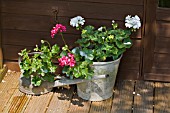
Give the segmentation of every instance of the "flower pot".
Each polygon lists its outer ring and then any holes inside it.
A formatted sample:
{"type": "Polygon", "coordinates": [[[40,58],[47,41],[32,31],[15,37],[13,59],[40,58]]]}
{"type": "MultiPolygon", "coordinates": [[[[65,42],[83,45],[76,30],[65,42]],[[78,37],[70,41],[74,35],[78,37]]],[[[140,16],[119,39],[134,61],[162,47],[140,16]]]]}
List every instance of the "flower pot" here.
{"type": "Polygon", "coordinates": [[[49,92],[53,89],[54,82],[51,82],[43,81],[41,85],[39,86],[35,86],[32,84],[31,83],[31,77],[29,78],[24,77],[21,72],[19,83],[19,90],[24,93],[34,95],[38,95],[45,94],[49,92]]]}
{"type": "MultiPolygon", "coordinates": [[[[55,82],[42,81],[41,85],[39,86],[35,86],[31,83],[32,79],[32,77],[35,75],[29,75],[29,78],[25,77],[22,72],[21,70],[21,73],[19,81],[19,90],[24,93],[34,95],[39,95],[47,93],[51,91],[53,87],[54,83],[55,82]]],[[[42,52],[32,52],[27,54],[30,56],[33,56],[35,54],[40,54],[41,56],[42,52]]],[[[19,67],[22,61],[22,57],[20,56],[18,60],[19,64],[19,67]]]]}
{"type": "Polygon", "coordinates": [[[93,101],[99,101],[104,100],[110,98],[113,94],[113,88],[115,84],[116,78],[117,73],[120,61],[122,56],[120,58],[114,61],[106,62],[94,62],[92,67],[94,68],[94,75],[103,75],[101,74],[109,75],[109,77],[96,80],[92,80],[88,82],[85,82],[77,84],[77,90],[78,96],[82,98],[83,99],[93,101]]]}

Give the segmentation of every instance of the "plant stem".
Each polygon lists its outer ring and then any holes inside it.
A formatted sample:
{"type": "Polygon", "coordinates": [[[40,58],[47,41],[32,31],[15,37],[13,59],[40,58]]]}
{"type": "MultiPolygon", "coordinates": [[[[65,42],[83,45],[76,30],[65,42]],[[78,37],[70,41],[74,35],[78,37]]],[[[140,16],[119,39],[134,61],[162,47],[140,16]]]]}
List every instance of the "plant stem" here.
{"type": "Polygon", "coordinates": [[[65,45],[67,45],[65,41],[62,33],[60,31],[60,34],[65,45]]]}
{"type": "MultiPolygon", "coordinates": [[[[60,34],[65,45],[67,45],[65,41],[62,33],[60,31],[60,34]]],[[[71,53],[71,50],[70,52],[69,48],[66,49],[71,53]]]]}
{"type": "Polygon", "coordinates": [[[46,42],[50,48],[51,51],[51,46],[49,42],[45,40],[43,41],[46,42]]]}

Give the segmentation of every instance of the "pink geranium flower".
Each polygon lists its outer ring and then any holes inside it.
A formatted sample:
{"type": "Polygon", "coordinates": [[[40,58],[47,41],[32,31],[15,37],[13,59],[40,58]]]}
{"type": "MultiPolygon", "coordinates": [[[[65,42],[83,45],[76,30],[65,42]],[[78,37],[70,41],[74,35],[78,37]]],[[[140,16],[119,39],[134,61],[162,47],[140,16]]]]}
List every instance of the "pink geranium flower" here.
{"type": "Polygon", "coordinates": [[[69,61],[69,58],[67,56],[63,56],[63,57],[58,59],[59,63],[59,65],[63,67],[63,66],[68,65],[69,61]]]}
{"type": "Polygon", "coordinates": [[[59,32],[65,32],[66,31],[66,27],[61,24],[56,24],[55,28],[54,26],[53,29],[51,31],[51,37],[54,38],[55,34],[57,34],[59,32]]]}
{"type": "Polygon", "coordinates": [[[74,67],[76,63],[75,59],[73,54],[69,53],[68,52],[68,56],[63,56],[63,57],[58,59],[59,63],[59,65],[63,67],[66,66],[74,67]]]}

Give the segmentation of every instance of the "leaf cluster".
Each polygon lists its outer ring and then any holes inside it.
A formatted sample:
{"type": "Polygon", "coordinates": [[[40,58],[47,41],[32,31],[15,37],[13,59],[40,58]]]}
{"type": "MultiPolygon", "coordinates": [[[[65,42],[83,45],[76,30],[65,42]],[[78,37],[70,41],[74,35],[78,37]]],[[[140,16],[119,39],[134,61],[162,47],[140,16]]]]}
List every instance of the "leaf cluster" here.
{"type": "Polygon", "coordinates": [[[40,47],[36,46],[34,49],[34,52],[31,52],[26,49],[20,51],[22,52],[18,54],[22,57],[22,59],[20,63],[21,72],[24,74],[22,75],[28,78],[31,77],[32,83],[35,86],[40,86],[42,82],[42,81],[46,81],[53,82],[54,80],[54,72],[56,71],[57,67],[53,62],[52,60],[56,58],[57,58],[58,55],[60,50],[59,46],[57,45],[56,44],[51,47],[49,43],[46,41],[41,40],[41,45],[40,47]]]}
{"type": "Polygon", "coordinates": [[[88,54],[87,55],[87,56],[91,56],[92,59],[90,60],[97,61],[102,61],[115,60],[119,58],[121,54],[123,54],[126,50],[126,49],[131,47],[132,45],[132,40],[130,39],[131,31],[130,29],[120,29],[116,23],[112,23],[112,28],[106,28],[104,25],[101,30],[95,29],[95,27],[90,25],[87,26],[82,29],[81,36],[82,38],[77,40],[76,44],[77,43],[78,43],[82,49],[83,52],[88,54]],[[86,52],[87,50],[91,52],[88,53],[86,52]]]}

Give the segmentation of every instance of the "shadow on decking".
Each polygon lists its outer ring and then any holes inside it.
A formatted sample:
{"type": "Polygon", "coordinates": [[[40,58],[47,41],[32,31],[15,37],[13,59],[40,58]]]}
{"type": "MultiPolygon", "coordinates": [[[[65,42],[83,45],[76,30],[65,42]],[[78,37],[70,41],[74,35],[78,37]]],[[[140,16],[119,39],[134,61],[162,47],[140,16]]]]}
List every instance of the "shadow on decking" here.
{"type": "Polygon", "coordinates": [[[59,100],[66,100],[71,102],[71,104],[83,107],[83,105],[84,107],[83,102],[86,102],[86,100],[84,100],[79,97],[78,96],[76,92],[77,90],[76,89],[76,85],[69,85],[71,86],[57,87],[52,90],[54,91],[52,92],[60,94],[58,97],[59,100]]]}

